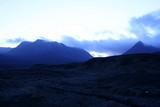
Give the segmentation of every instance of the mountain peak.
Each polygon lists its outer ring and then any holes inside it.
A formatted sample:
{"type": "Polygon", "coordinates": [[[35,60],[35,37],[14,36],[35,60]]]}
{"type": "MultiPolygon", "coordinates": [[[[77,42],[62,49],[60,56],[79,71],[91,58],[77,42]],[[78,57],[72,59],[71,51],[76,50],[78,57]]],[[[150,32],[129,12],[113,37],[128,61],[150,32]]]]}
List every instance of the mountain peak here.
{"type": "Polygon", "coordinates": [[[123,54],[136,54],[149,53],[154,53],[160,51],[160,49],[156,47],[154,47],[150,45],[146,45],[141,41],[138,42],[126,52],[123,54]]]}
{"type": "Polygon", "coordinates": [[[134,46],[144,46],[145,45],[142,41],[138,41],[134,46]]]}

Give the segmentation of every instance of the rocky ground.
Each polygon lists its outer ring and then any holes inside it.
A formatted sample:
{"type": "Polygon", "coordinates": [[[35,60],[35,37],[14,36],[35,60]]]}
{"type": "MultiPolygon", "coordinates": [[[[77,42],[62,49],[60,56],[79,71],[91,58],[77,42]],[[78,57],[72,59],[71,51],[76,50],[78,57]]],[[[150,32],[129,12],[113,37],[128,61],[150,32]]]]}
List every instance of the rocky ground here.
{"type": "Polygon", "coordinates": [[[39,107],[88,107],[149,107],[159,107],[160,103],[160,59],[159,55],[129,55],[117,57],[103,58],[93,59],[83,64],[78,65],[74,66],[65,67],[61,66],[57,67],[53,66],[38,66],[28,69],[12,69],[8,70],[0,69],[0,107],[39,107]]]}

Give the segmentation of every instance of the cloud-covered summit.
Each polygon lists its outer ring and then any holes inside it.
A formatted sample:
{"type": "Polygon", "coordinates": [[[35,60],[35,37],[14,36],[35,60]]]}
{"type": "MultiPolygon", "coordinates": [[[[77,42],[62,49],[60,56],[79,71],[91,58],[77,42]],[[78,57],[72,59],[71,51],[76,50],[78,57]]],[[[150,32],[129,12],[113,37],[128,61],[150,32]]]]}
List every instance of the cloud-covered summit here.
{"type": "MultiPolygon", "coordinates": [[[[88,51],[88,52],[103,53],[104,53],[108,55],[114,55],[121,54],[125,52],[133,46],[136,42],[141,41],[146,44],[148,45],[152,45],[158,47],[160,47],[160,41],[159,43],[160,37],[160,10],[156,10],[158,11],[153,12],[143,15],[140,17],[135,17],[130,20],[128,24],[129,25],[128,29],[123,29],[125,30],[121,32],[116,29],[112,30],[105,28],[107,29],[102,29],[90,31],[90,32],[88,35],[84,33],[85,32],[78,34],[83,36],[85,35],[87,39],[80,39],[83,37],[79,36],[77,38],[74,34],[72,35],[66,33],[66,34],[63,35],[70,35],[68,36],[63,36],[59,41],[69,46],[82,48],[88,51]]],[[[7,39],[6,42],[12,44],[17,44],[24,40],[24,39],[20,37],[20,38],[11,39],[7,39]]],[[[39,37],[39,38],[48,40],[46,35],[46,37],[39,37]]],[[[79,33],[75,31],[77,34],[79,33]]],[[[75,30],[73,29],[72,29],[73,31],[75,30]]],[[[55,37],[51,38],[54,39],[54,38],[55,37]]]]}
{"type": "Polygon", "coordinates": [[[154,45],[159,47],[160,45],[159,41],[160,39],[160,10],[153,12],[145,15],[138,18],[132,18],[132,20],[130,22],[130,31],[136,35],[137,35],[138,39],[148,44],[154,45]]]}
{"type": "Polygon", "coordinates": [[[106,53],[106,54],[110,55],[114,55],[121,54],[125,52],[127,50],[137,42],[137,40],[133,39],[126,39],[116,40],[112,39],[102,40],[95,40],[91,41],[87,40],[80,41],[68,36],[64,36],[62,41],[63,43],[69,46],[76,47],[84,48],[86,50],[90,52],[106,53]]]}
{"type": "Polygon", "coordinates": [[[19,38],[11,39],[7,39],[6,42],[9,43],[14,44],[19,43],[23,41],[24,41],[26,40],[20,37],[19,38]]]}
{"type": "MultiPolygon", "coordinates": [[[[160,41],[159,43],[160,37],[160,10],[158,10],[158,11],[150,13],[147,14],[140,17],[136,17],[131,19],[129,23],[129,27],[126,35],[122,34],[119,34],[119,39],[115,40],[117,39],[111,38],[112,37],[102,40],[85,40],[81,41],[68,36],[64,36],[62,42],[66,44],[66,45],[80,47],[85,49],[89,51],[90,52],[95,51],[93,52],[106,53],[109,55],[121,54],[123,53],[133,46],[136,42],[141,41],[145,43],[145,44],[152,45],[158,47],[160,47],[160,41]],[[137,37],[135,38],[128,38],[132,35],[134,35],[137,37]]],[[[94,34],[98,36],[103,34],[104,36],[109,35],[113,35],[114,33],[112,32],[108,32],[108,30],[103,31],[105,32],[98,32],[94,34]]]]}

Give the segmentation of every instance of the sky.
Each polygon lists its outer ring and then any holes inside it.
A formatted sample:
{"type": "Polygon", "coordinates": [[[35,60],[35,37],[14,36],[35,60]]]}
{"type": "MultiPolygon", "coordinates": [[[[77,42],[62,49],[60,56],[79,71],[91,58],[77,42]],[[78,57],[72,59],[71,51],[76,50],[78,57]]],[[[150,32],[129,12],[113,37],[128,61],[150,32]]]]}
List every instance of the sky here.
{"type": "Polygon", "coordinates": [[[95,56],[104,56],[121,54],[128,50],[132,46],[138,41],[142,41],[147,44],[156,46],[160,48],[160,44],[159,42],[160,38],[159,34],[160,34],[160,0],[0,0],[0,47],[15,47],[23,41],[34,41],[37,39],[43,39],[51,41],[56,41],[61,42],[69,46],[82,48],[86,50],[95,56]]]}

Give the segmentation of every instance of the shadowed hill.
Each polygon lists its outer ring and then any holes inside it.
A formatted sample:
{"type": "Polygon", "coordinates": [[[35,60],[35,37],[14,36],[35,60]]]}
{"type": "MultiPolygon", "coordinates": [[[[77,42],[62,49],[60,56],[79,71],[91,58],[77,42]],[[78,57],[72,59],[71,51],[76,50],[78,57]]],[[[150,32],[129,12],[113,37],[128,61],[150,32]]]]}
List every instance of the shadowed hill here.
{"type": "Polygon", "coordinates": [[[37,107],[35,106],[44,107],[56,106],[61,107],[86,107],[90,106],[97,107],[153,107],[159,107],[160,103],[160,82],[160,55],[156,54],[137,54],[133,55],[128,55],[116,56],[104,58],[94,58],[82,64],[78,64],[58,65],[43,65],[39,64],[30,69],[18,69],[0,70],[0,104],[2,107],[6,107],[10,106],[15,107],[23,107],[28,106],[37,107]]]}
{"type": "Polygon", "coordinates": [[[93,70],[98,72],[99,71],[107,71],[109,73],[115,73],[113,72],[120,73],[132,73],[149,72],[160,72],[160,55],[156,54],[136,54],[132,55],[125,55],[117,56],[102,58],[94,58],[88,61],[82,65],[79,69],[84,69],[93,70]]]}

